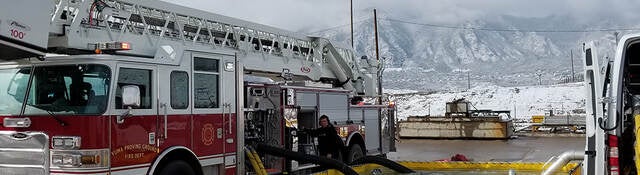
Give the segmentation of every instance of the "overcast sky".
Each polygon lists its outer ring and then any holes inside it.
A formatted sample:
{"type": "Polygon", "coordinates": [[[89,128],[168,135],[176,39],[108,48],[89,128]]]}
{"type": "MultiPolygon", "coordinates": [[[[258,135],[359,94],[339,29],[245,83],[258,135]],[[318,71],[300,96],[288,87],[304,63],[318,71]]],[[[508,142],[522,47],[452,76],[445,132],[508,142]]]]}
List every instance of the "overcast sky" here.
{"type": "MultiPolygon", "coordinates": [[[[640,0],[494,0],[353,0],[354,6],[354,20],[363,19],[373,15],[371,9],[375,8],[390,18],[409,20],[417,22],[451,25],[460,22],[482,18],[486,19],[496,15],[509,15],[521,17],[544,17],[552,15],[571,15],[582,22],[587,23],[592,20],[600,20],[610,18],[620,18],[637,21],[639,14],[640,0]]],[[[164,0],[182,5],[263,24],[294,31],[316,31],[349,23],[349,0],[164,0]]]]}

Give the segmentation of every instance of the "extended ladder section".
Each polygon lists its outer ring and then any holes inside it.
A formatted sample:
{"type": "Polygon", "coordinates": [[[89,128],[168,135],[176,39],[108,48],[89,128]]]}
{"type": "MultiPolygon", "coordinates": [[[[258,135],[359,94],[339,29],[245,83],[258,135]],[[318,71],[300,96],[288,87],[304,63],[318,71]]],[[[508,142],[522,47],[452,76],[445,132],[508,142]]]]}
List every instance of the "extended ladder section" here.
{"type": "MultiPolygon", "coordinates": [[[[356,93],[374,96],[377,82],[376,72],[381,64],[370,64],[368,60],[363,61],[357,60],[352,49],[348,47],[337,47],[327,39],[306,36],[296,33],[263,25],[160,1],[147,0],[56,0],[56,7],[51,18],[48,47],[51,51],[65,54],[92,53],[97,49],[114,47],[114,43],[127,43],[128,50],[119,50],[112,53],[152,58],[161,61],[167,57],[171,60],[180,59],[183,50],[206,51],[214,49],[232,51],[240,60],[248,73],[266,73],[272,75],[291,75],[308,81],[331,80],[356,93]]],[[[12,7],[0,7],[1,11],[12,7]]],[[[31,13],[31,10],[23,10],[23,13],[31,13]]]]}

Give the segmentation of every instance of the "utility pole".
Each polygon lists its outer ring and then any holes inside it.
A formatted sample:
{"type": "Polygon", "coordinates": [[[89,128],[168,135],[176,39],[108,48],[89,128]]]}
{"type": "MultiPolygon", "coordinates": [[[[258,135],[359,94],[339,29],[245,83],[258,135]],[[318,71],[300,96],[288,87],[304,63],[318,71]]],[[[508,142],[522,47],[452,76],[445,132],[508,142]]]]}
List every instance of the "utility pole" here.
{"type": "Polygon", "coordinates": [[[353,49],[355,49],[354,46],[354,39],[353,22],[353,0],[350,0],[350,16],[351,32],[351,45],[353,49]]]}
{"type": "Polygon", "coordinates": [[[539,85],[541,85],[541,79],[542,73],[540,72],[536,72],[536,76],[537,76],[539,81],[539,85]]]}
{"type": "Polygon", "coordinates": [[[574,63],[572,49],[570,50],[571,64],[571,74],[572,82],[575,82],[575,78],[574,67],[574,63]]]}
{"type": "Polygon", "coordinates": [[[515,101],[514,104],[514,118],[517,118],[517,107],[515,101]]]}
{"type": "Polygon", "coordinates": [[[377,16],[376,9],[373,9],[374,15],[374,29],[375,37],[376,53],[376,58],[379,62],[379,52],[378,35],[377,20],[377,16]]]}
{"type": "MultiPolygon", "coordinates": [[[[374,15],[374,28],[375,38],[376,54],[376,58],[379,64],[378,66],[382,66],[384,65],[380,65],[379,48],[378,32],[377,25],[377,14],[376,9],[373,9],[374,15]]],[[[378,104],[381,105],[382,103],[382,71],[381,73],[379,68],[378,73],[378,96],[379,94],[378,100],[378,104]]]]}
{"type": "Polygon", "coordinates": [[[428,103],[428,115],[426,116],[430,116],[431,112],[430,114],[431,110],[431,103],[428,103]]]}
{"type": "MultiPolygon", "coordinates": [[[[376,9],[373,9],[374,15],[374,27],[375,37],[376,53],[376,57],[378,65],[378,72],[377,70],[378,78],[378,105],[382,105],[382,76],[383,72],[382,71],[383,66],[384,66],[380,60],[379,53],[378,31],[377,26],[377,16],[376,9]]],[[[382,109],[378,107],[378,116],[382,116],[382,109]]],[[[382,118],[378,118],[378,126],[382,126],[382,118]]],[[[380,149],[381,148],[383,147],[382,142],[379,142],[380,149]]]]}
{"type": "Polygon", "coordinates": [[[470,88],[470,72],[468,69],[467,73],[468,87],[468,91],[470,88]]]}

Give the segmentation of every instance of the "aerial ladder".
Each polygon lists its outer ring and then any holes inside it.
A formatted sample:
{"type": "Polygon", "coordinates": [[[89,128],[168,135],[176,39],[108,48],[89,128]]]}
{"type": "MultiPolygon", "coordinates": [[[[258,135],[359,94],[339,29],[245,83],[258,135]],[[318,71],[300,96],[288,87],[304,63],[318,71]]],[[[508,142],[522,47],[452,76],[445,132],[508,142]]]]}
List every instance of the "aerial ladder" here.
{"type": "Polygon", "coordinates": [[[357,59],[352,48],[334,43],[324,38],[308,36],[264,25],[185,7],[161,1],[147,0],[68,0],[42,1],[29,0],[13,2],[11,6],[0,7],[0,52],[5,60],[32,57],[43,59],[46,52],[74,55],[101,52],[112,54],[145,57],[160,60],[178,58],[186,48],[195,50],[217,48],[228,49],[236,53],[243,65],[246,72],[278,78],[329,82],[353,91],[354,95],[367,96],[377,96],[377,72],[382,64],[376,62],[357,59]],[[124,44],[128,49],[114,51],[113,47],[120,47],[124,44]]]}

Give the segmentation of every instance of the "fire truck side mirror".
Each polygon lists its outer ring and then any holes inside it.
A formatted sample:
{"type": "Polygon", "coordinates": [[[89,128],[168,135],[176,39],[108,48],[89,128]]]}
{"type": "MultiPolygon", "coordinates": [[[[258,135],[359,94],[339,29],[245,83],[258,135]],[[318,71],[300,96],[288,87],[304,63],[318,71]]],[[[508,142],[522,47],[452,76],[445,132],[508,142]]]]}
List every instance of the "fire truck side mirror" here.
{"type": "Polygon", "coordinates": [[[127,111],[121,115],[117,116],[117,123],[120,124],[124,123],[124,120],[132,116],[132,108],[136,108],[140,106],[140,90],[138,86],[132,85],[127,85],[122,87],[122,105],[127,108],[127,111]]]}
{"type": "Polygon", "coordinates": [[[140,90],[138,86],[134,85],[126,85],[122,87],[122,105],[125,107],[131,107],[136,108],[140,106],[140,90]]]}

